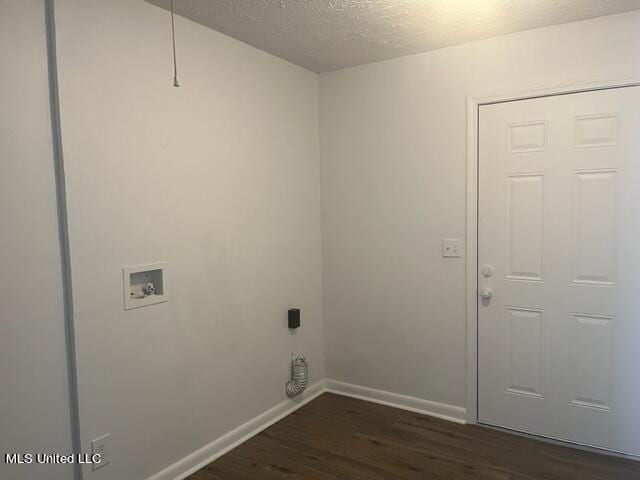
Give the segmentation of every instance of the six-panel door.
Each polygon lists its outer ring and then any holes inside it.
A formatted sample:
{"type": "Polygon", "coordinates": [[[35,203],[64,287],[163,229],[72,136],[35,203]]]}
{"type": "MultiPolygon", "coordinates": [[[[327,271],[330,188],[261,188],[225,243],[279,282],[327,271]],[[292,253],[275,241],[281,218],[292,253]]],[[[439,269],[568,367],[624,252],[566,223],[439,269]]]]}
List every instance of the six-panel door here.
{"type": "Polygon", "coordinates": [[[480,422],[627,453],[640,454],[640,222],[640,87],[629,87],[480,106],[479,127],[479,289],[492,289],[493,297],[478,300],[479,363],[478,412],[480,422]]]}

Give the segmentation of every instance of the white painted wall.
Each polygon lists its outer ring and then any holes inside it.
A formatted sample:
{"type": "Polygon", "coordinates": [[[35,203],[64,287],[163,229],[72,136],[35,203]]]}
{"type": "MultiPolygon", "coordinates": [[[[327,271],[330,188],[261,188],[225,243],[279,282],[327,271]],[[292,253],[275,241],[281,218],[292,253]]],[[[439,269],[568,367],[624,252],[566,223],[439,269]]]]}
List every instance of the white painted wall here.
{"type": "Polygon", "coordinates": [[[0,0],[0,62],[3,66],[0,94],[0,251],[0,428],[0,477],[4,480],[68,480],[73,476],[69,466],[5,465],[4,453],[70,453],[71,445],[61,268],[57,219],[54,167],[49,106],[44,7],[43,0],[0,0]]]}
{"type": "Polygon", "coordinates": [[[640,13],[636,12],[520,33],[321,75],[320,86],[324,296],[328,377],[344,381],[449,404],[465,406],[465,259],[441,259],[441,239],[465,237],[466,95],[479,96],[588,81],[598,78],[626,77],[640,72],[640,13]]]}
{"type": "MultiPolygon", "coordinates": [[[[318,113],[318,76],[181,18],[176,19],[182,88],[172,88],[168,13],[141,1],[57,0],[63,138],[66,162],[79,369],[80,409],[83,449],[88,450],[91,439],[111,432],[111,465],[86,477],[109,480],[142,480],[283,400],[291,350],[305,352],[311,361],[311,381],[330,378],[454,405],[465,404],[465,261],[440,258],[441,238],[464,237],[465,199],[466,97],[608,77],[625,77],[640,71],[640,13],[635,13],[532,31],[322,75],[318,113]],[[161,260],[169,261],[170,303],[124,312],[122,296],[122,266],[161,260]],[[285,312],[290,305],[303,307],[303,327],[296,336],[285,328],[285,312]],[[328,370],[324,371],[323,286],[328,370]],[[322,179],[322,219],[320,213],[320,172],[322,179]]],[[[2,148],[0,254],[4,263],[0,306],[6,334],[0,336],[0,377],[4,385],[0,410],[13,412],[1,420],[0,449],[68,451],[70,442],[59,258],[47,88],[42,1],[0,2],[0,60],[12,66],[5,76],[0,102],[11,114],[0,117],[2,148]]],[[[69,479],[69,468],[30,470],[27,478],[69,479]]],[[[2,478],[23,479],[26,471],[1,466],[2,478]]]]}
{"type": "Polygon", "coordinates": [[[86,479],[143,480],[285,399],[284,386],[290,375],[290,351],[304,352],[309,358],[311,383],[325,377],[323,344],[317,75],[179,17],[176,22],[181,88],[173,89],[169,13],[142,1],[118,0],[56,0],[63,139],[66,165],[78,364],[80,416],[83,448],[88,449],[91,439],[110,432],[112,464],[94,473],[86,471],[86,479]],[[122,293],[122,266],[167,260],[170,270],[169,303],[124,312],[122,293]],[[293,336],[286,327],[286,310],[294,306],[302,307],[302,329],[293,336]]]}

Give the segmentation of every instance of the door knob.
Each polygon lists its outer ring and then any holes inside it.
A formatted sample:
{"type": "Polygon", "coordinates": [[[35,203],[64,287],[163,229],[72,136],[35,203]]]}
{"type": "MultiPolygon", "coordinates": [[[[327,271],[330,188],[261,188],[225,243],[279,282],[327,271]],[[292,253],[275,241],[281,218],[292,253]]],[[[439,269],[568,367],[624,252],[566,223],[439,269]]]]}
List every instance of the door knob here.
{"type": "Polygon", "coordinates": [[[493,298],[494,294],[495,293],[493,289],[489,287],[485,287],[480,290],[480,295],[483,299],[487,300],[493,298]]]}

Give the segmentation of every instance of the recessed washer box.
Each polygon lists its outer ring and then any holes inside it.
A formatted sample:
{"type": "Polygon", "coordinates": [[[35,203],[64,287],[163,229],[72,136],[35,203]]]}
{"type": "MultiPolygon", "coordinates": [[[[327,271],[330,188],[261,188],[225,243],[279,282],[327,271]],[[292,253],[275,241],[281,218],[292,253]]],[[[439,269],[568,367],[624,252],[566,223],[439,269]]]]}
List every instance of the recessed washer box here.
{"type": "Polygon", "coordinates": [[[166,302],[168,301],[166,272],[167,262],[159,262],[159,263],[131,266],[125,266],[123,270],[124,298],[124,309],[128,310],[147,306],[166,302]]]}

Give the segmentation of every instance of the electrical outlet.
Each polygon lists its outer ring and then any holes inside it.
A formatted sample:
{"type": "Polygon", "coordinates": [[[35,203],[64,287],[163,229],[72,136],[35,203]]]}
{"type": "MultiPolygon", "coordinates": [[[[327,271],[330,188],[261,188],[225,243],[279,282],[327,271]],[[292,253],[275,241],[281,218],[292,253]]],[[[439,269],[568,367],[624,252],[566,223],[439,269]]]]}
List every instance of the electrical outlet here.
{"type": "Polygon", "coordinates": [[[443,257],[448,258],[460,258],[462,255],[462,241],[459,239],[444,239],[442,246],[442,253],[443,257]]]}
{"type": "Polygon", "coordinates": [[[93,471],[97,470],[109,464],[110,462],[108,447],[108,443],[110,438],[110,434],[106,434],[96,439],[92,440],[91,445],[92,455],[100,455],[100,459],[101,459],[99,463],[93,463],[93,471]]]}

